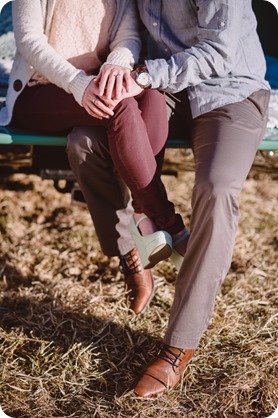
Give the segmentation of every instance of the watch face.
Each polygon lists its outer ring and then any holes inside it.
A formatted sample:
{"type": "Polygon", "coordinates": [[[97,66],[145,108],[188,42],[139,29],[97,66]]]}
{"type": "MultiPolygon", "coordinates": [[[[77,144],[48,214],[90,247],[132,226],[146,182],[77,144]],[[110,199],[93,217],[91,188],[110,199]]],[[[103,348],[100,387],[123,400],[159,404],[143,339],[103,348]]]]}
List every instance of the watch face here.
{"type": "Polygon", "coordinates": [[[137,79],[136,80],[138,84],[144,88],[151,86],[151,77],[149,73],[145,72],[142,72],[137,75],[137,79]]]}

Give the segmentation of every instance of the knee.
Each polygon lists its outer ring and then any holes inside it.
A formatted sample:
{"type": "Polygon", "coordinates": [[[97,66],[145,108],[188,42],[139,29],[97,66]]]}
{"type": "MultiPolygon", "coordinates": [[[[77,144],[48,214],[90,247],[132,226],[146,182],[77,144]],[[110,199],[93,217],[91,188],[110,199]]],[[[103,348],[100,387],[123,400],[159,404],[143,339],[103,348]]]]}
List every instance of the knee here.
{"type": "Polygon", "coordinates": [[[232,180],[225,179],[225,177],[215,179],[205,178],[197,180],[194,187],[194,191],[195,199],[212,204],[213,207],[218,206],[224,206],[231,209],[233,212],[237,212],[239,208],[238,197],[239,193],[239,189],[235,185],[232,180]]]}
{"type": "Polygon", "coordinates": [[[78,129],[74,129],[68,134],[67,139],[67,147],[66,149],[70,162],[72,162],[80,161],[84,160],[84,156],[89,149],[89,145],[88,138],[86,134],[83,130],[82,128],[78,129]]]}
{"type": "Polygon", "coordinates": [[[111,121],[115,120],[118,116],[121,116],[126,113],[130,114],[131,113],[138,112],[139,108],[138,109],[138,104],[134,97],[130,97],[122,100],[118,103],[114,110],[114,116],[109,120],[111,121]]]}
{"type": "Polygon", "coordinates": [[[74,129],[68,134],[67,141],[67,146],[66,150],[68,155],[69,161],[73,164],[77,163],[80,164],[86,160],[88,156],[95,153],[99,147],[99,141],[103,141],[102,142],[104,146],[106,141],[106,136],[105,131],[101,128],[83,127],[79,127],[74,129]]]}

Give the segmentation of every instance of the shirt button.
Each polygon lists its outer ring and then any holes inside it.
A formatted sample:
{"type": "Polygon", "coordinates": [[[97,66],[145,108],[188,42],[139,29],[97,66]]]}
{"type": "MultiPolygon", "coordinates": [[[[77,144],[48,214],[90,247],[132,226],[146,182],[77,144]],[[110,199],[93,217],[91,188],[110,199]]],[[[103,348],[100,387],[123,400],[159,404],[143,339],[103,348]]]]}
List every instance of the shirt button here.
{"type": "Polygon", "coordinates": [[[156,27],[157,27],[158,23],[157,22],[153,22],[153,26],[156,27]]]}
{"type": "Polygon", "coordinates": [[[164,51],[167,52],[168,52],[168,48],[165,48],[164,51]]]}
{"type": "Polygon", "coordinates": [[[14,81],[13,86],[14,90],[17,92],[18,92],[22,89],[23,85],[21,80],[18,79],[14,81]]]}
{"type": "Polygon", "coordinates": [[[223,21],[220,22],[220,27],[224,27],[225,26],[225,22],[223,21]]]}

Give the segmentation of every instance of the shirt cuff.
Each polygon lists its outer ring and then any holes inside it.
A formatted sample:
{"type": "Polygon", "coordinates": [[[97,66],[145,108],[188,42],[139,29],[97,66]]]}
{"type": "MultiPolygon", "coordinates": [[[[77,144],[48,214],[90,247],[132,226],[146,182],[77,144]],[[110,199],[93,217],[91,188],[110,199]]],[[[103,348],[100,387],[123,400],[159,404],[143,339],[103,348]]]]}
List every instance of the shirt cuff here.
{"type": "Polygon", "coordinates": [[[169,67],[167,61],[164,59],[158,59],[154,60],[149,60],[145,61],[145,65],[147,66],[148,71],[151,76],[152,80],[152,89],[166,90],[168,87],[170,82],[169,75],[169,67]]]}

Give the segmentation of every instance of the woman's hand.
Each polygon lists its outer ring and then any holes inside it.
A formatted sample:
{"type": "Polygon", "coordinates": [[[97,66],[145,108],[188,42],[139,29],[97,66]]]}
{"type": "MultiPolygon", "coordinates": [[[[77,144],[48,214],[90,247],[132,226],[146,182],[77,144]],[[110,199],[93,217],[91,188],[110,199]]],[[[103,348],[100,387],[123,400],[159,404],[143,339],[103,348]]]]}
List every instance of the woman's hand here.
{"type": "Polygon", "coordinates": [[[122,91],[119,99],[112,99],[102,94],[98,84],[98,77],[92,80],[86,89],[82,101],[82,105],[90,115],[98,119],[108,118],[114,115],[113,110],[118,103],[125,98],[132,97],[139,95],[143,90],[135,81],[136,76],[134,70],[130,75],[129,81],[130,85],[128,92],[123,86],[122,91]]]}
{"type": "Polygon", "coordinates": [[[82,100],[82,104],[86,111],[92,116],[99,119],[109,118],[114,115],[113,109],[117,103],[100,94],[99,88],[94,79],[88,86],[85,91],[82,100]]]}
{"type": "Polygon", "coordinates": [[[124,88],[127,93],[130,91],[131,83],[131,79],[130,75],[131,71],[128,68],[117,65],[111,64],[104,64],[101,68],[99,73],[95,81],[99,84],[99,94],[106,97],[108,99],[114,99],[119,100],[121,97],[124,88]]]}

